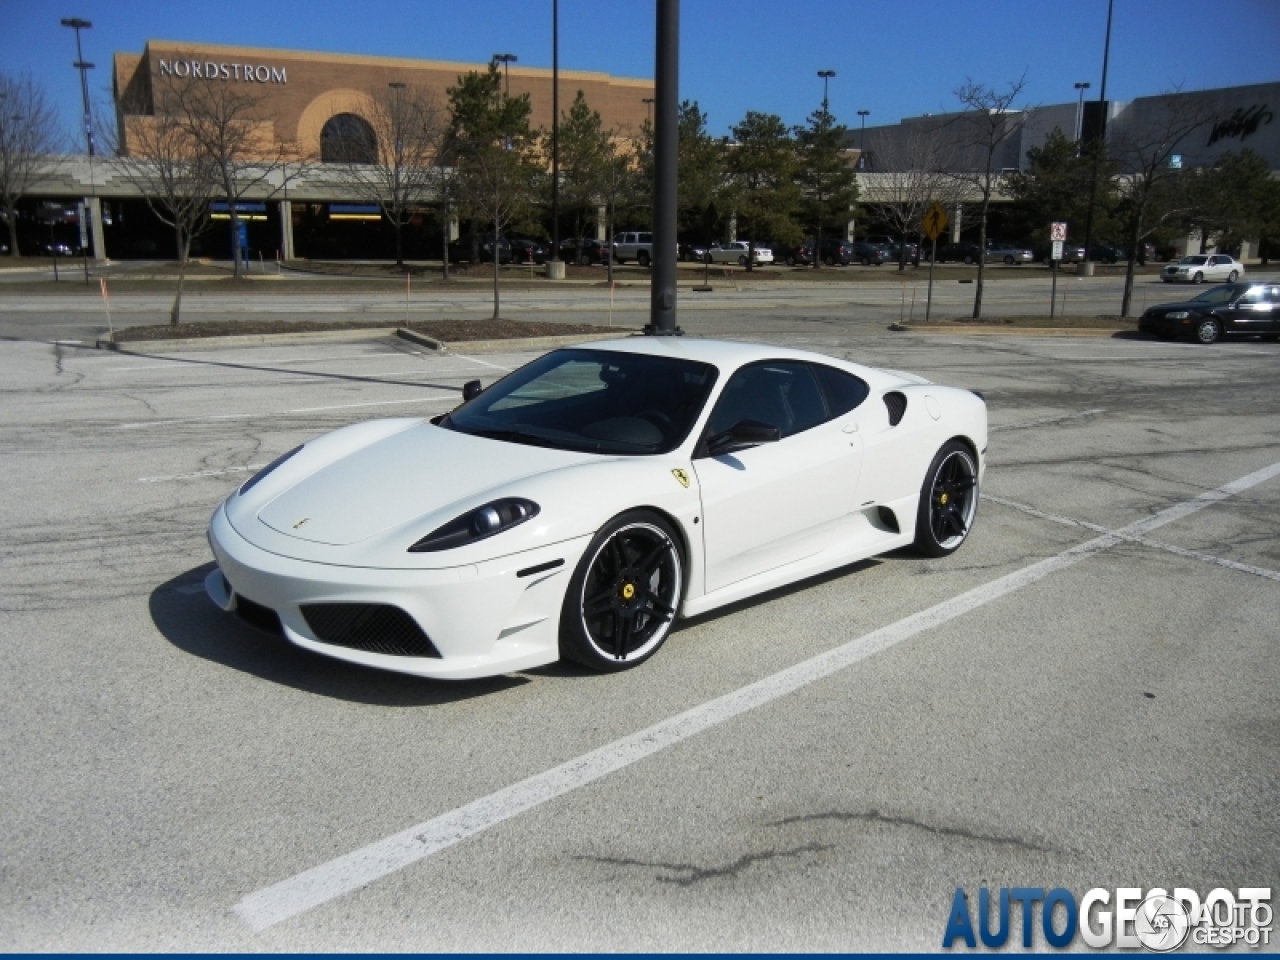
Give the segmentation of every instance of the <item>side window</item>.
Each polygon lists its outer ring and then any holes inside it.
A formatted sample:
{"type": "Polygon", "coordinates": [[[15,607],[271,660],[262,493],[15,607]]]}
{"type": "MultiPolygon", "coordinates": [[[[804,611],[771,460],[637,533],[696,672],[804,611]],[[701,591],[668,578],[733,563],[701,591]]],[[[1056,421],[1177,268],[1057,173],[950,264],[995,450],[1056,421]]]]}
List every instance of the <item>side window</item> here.
{"type": "Polygon", "coordinates": [[[1266,302],[1274,304],[1280,304],[1280,286],[1272,286],[1267,289],[1266,302]]]}
{"type": "Polygon", "coordinates": [[[742,420],[754,420],[777,427],[784,438],[811,428],[828,419],[822,397],[808,364],[794,361],[771,361],[745,367],[737,371],[728,382],[709,421],[708,430],[713,435],[727,430],[742,420]]]}
{"type": "Polygon", "coordinates": [[[841,416],[860,405],[869,393],[869,386],[859,378],[851,374],[820,364],[813,364],[812,368],[825,396],[830,417],[835,418],[841,416]]]}
{"type": "Polygon", "coordinates": [[[1242,296],[1238,302],[1242,304],[1255,304],[1264,302],[1267,298],[1267,288],[1259,287],[1255,287],[1250,289],[1242,296]]]}

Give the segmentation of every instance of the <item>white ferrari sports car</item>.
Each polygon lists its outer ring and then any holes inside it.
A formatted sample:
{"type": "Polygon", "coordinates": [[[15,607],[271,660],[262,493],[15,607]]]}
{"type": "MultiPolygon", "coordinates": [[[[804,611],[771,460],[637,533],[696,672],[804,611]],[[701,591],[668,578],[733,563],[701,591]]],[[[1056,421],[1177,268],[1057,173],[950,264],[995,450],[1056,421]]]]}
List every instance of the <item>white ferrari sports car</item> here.
{"type": "Polygon", "coordinates": [[[281,456],[234,491],[213,513],[208,535],[217,565],[205,582],[216,604],[309,650],[355,663],[429,677],[459,679],[509,673],[569,658],[596,670],[615,671],[641,664],[659,649],[676,621],[906,545],[938,558],[962,545],[975,521],[987,442],[987,407],[979,394],[899,373],[785,348],[677,337],[636,337],[552,351],[486,388],[469,382],[462,405],[440,418],[371,420],[322,435],[281,456]]]}

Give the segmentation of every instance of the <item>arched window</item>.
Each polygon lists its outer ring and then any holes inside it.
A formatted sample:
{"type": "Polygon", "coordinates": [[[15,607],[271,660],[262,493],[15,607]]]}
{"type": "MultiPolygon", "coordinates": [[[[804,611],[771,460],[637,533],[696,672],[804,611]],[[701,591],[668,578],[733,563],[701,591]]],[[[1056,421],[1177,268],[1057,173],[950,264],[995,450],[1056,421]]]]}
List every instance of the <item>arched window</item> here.
{"type": "Polygon", "coordinates": [[[325,163],[355,163],[372,164],[377,162],[377,139],[372,128],[367,121],[355,114],[341,113],[330,118],[322,129],[320,137],[321,161],[325,163]]]}

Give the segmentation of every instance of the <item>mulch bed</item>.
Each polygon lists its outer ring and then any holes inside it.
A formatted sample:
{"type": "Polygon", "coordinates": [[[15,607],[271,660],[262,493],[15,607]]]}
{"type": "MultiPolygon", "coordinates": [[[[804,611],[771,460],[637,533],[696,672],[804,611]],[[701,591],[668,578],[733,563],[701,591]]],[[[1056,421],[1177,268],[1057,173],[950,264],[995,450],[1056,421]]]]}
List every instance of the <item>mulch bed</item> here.
{"type": "MultiPolygon", "coordinates": [[[[1023,316],[985,317],[975,319],[971,317],[957,317],[932,320],[927,326],[949,325],[953,324],[975,326],[1001,326],[1092,329],[1112,329],[1116,330],[1137,329],[1137,317],[1126,318],[1114,315],[1083,316],[1085,315],[1057,316],[1051,318],[1046,315],[1021,315],[1023,316]]],[[[923,322],[917,319],[909,325],[913,326],[926,326],[923,322]]]]}
{"type": "Polygon", "coordinates": [[[392,319],[385,321],[345,321],[333,322],[262,320],[202,322],[133,327],[118,331],[115,338],[117,342],[296,333],[327,331],[373,329],[403,326],[442,342],[514,339],[536,337],[581,335],[613,332],[624,336],[628,331],[624,328],[613,328],[584,324],[567,324],[502,320],[460,320],[448,319],[400,323],[392,319]]]}

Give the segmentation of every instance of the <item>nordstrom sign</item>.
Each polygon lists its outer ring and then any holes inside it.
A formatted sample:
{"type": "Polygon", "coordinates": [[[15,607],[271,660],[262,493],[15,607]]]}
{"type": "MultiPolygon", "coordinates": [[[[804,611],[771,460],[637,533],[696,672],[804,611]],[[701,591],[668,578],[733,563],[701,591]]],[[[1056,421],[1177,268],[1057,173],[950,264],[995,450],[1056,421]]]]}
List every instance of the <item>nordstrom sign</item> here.
{"type": "Polygon", "coordinates": [[[189,60],[168,60],[160,59],[158,63],[161,76],[172,76],[180,78],[196,78],[208,80],[235,80],[249,82],[287,84],[287,68],[255,64],[189,60]]]}

